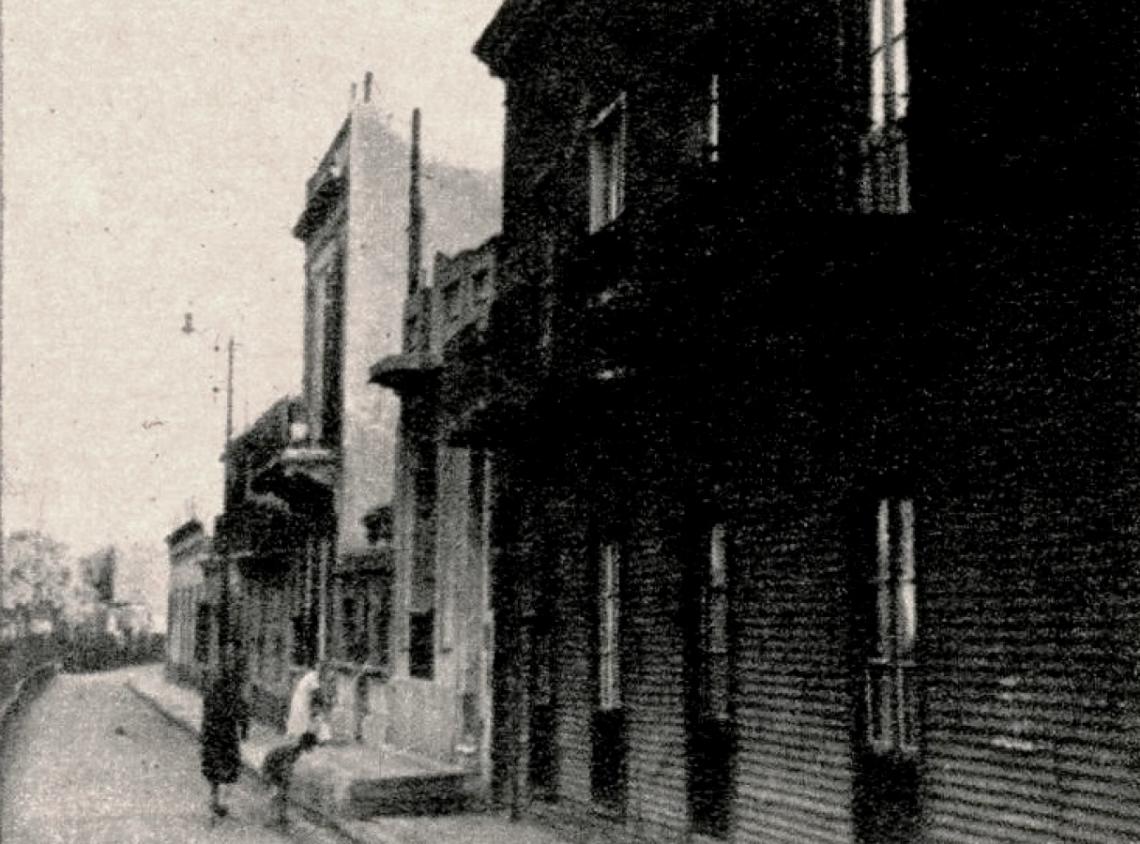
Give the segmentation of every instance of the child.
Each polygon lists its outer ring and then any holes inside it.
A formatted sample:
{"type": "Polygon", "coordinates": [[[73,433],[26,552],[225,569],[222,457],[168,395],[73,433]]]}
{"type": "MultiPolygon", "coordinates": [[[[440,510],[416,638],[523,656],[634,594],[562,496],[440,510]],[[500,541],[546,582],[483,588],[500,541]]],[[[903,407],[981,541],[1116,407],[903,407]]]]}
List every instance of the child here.
{"type": "Polygon", "coordinates": [[[265,758],[262,769],[263,776],[270,785],[276,789],[273,798],[274,815],[271,824],[283,827],[288,825],[287,813],[288,793],[294,766],[301,755],[310,750],[318,744],[317,736],[311,732],[304,732],[295,743],[285,744],[270,751],[265,758]]]}

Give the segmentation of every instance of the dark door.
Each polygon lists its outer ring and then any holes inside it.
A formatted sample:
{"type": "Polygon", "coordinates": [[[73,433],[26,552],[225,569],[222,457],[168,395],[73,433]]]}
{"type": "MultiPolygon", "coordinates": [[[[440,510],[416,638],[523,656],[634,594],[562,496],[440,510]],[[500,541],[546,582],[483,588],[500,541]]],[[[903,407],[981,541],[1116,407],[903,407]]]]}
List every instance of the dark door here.
{"type": "Polygon", "coordinates": [[[689,807],[694,832],[726,839],[729,833],[735,739],[731,706],[730,626],[728,577],[724,528],[717,524],[707,532],[707,543],[699,552],[691,570],[695,575],[690,614],[688,703],[689,807]]]}
{"type": "Polygon", "coordinates": [[[556,728],[555,667],[553,661],[556,651],[553,645],[554,632],[549,625],[555,614],[549,609],[539,615],[540,621],[535,631],[533,642],[533,660],[530,667],[530,691],[529,760],[528,771],[532,798],[540,800],[552,800],[556,794],[557,763],[556,746],[556,728]]]}
{"type": "Polygon", "coordinates": [[[920,713],[918,702],[916,651],[919,616],[917,601],[915,549],[915,507],[910,499],[883,499],[864,529],[864,538],[873,531],[874,541],[860,541],[861,576],[856,587],[856,639],[862,646],[858,655],[855,731],[856,764],[855,817],[859,840],[868,844],[916,842],[920,820],[920,713]]]}

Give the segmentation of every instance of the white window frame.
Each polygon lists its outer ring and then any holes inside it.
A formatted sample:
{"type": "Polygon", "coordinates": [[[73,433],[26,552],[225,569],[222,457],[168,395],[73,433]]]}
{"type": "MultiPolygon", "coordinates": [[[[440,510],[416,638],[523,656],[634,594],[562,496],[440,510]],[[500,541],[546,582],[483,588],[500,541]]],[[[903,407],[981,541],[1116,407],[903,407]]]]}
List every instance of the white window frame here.
{"type": "Polygon", "coordinates": [[[918,629],[914,524],[915,512],[912,499],[884,499],[879,502],[876,529],[876,565],[870,583],[874,598],[873,628],[871,632],[871,646],[864,670],[866,737],[868,745],[875,753],[913,755],[917,753],[916,648],[918,629]]]}
{"type": "Polygon", "coordinates": [[[712,73],[709,80],[707,125],[706,129],[707,161],[711,164],[719,164],[720,156],[721,130],[721,90],[719,73],[712,73]]]}
{"type": "Polygon", "coordinates": [[[613,711],[621,708],[621,663],[620,640],[621,586],[621,550],[617,543],[610,542],[603,545],[600,551],[599,570],[598,669],[599,694],[598,699],[598,708],[603,711],[613,711]]]}
{"type": "Polygon", "coordinates": [[[624,91],[595,117],[589,128],[590,189],[590,233],[601,230],[619,217],[625,206],[627,171],[627,99],[624,91]]]}
{"type": "Polygon", "coordinates": [[[707,577],[702,602],[701,634],[704,664],[702,668],[702,700],[703,714],[718,720],[729,720],[731,713],[731,685],[728,564],[725,525],[718,523],[709,530],[709,549],[707,577]]]}
{"type": "Polygon", "coordinates": [[[909,169],[907,138],[902,123],[907,114],[909,103],[908,37],[906,28],[907,0],[867,0],[868,20],[868,71],[869,91],[868,114],[870,127],[862,143],[863,168],[861,190],[861,204],[864,212],[893,213],[906,213],[910,212],[909,169]]]}

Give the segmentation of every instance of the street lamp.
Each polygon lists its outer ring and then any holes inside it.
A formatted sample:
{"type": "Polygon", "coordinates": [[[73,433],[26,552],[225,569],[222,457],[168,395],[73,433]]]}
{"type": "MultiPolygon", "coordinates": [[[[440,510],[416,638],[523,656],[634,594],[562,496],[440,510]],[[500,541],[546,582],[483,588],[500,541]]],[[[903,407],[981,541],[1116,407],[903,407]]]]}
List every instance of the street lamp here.
{"type": "MultiPolygon", "coordinates": [[[[227,644],[234,644],[236,650],[237,640],[231,634],[231,587],[232,571],[230,555],[224,544],[220,555],[222,564],[218,635],[219,657],[224,657],[227,644]]],[[[230,463],[230,456],[229,452],[233,436],[233,394],[235,343],[234,335],[230,334],[227,345],[226,406],[225,439],[223,455],[224,468],[223,487],[223,513],[226,506],[226,493],[230,463]]],[[[193,314],[187,311],[184,315],[184,322],[180,330],[186,336],[199,333],[193,323],[193,314]]],[[[220,346],[215,342],[214,350],[219,352],[220,346]]],[[[213,390],[216,394],[218,390],[215,386],[213,390]]]]}
{"type": "MultiPolygon", "coordinates": [[[[227,451],[233,434],[233,384],[235,339],[231,333],[227,346],[227,368],[225,444],[227,451]]],[[[184,322],[180,330],[184,334],[188,336],[199,332],[193,325],[193,316],[192,312],[185,312],[184,317],[184,322]]],[[[219,347],[215,345],[215,351],[219,351],[219,347]]],[[[218,388],[214,388],[215,393],[218,388]]]]}

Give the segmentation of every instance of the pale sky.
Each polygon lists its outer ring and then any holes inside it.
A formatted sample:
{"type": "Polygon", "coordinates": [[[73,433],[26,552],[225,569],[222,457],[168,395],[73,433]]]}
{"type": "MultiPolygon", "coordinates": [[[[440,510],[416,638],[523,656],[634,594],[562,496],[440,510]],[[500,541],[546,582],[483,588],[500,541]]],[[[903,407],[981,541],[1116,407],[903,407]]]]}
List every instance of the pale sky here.
{"type": "Polygon", "coordinates": [[[422,107],[426,156],[493,171],[501,166],[502,87],[471,54],[472,45],[499,5],[499,0],[58,0],[7,0],[3,18],[4,191],[3,296],[3,528],[41,527],[80,553],[109,542],[158,542],[195,509],[208,526],[220,507],[226,336],[238,336],[235,422],[239,430],[282,394],[300,392],[303,250],[289,233],[303,205],[304,184],[348,111],[350,85],[372,69],[382,103],[405,134],[413,105],[422,107]],[[202,332],[187,337],[179,331],[186,310],[202,332]]]}

